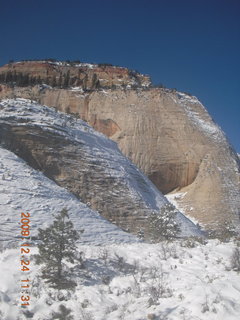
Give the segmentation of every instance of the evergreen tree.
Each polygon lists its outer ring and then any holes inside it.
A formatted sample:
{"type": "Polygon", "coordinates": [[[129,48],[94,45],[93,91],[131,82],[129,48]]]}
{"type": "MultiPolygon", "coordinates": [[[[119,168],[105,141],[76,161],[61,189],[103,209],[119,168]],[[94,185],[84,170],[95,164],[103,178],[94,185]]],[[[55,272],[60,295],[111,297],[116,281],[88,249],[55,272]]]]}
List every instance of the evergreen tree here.
{"type": "Polygon", "coordinates": [[[52,87],[56,87],[57,81],[56,80],[56,76],[53,76],[52,80],[51,78],[51,85],[52,87]]]}
{"type": "Polygon", "coordinates": [[[86,74],[83,80],[83,85],[82,83],[83,90],[87,90],[88,86],[88,75],[86,74]]]}
{"type": "Polygon", "coordinates": [[[175,238],[178,234],[180,232],[180,228],[176,221],[176,217],[177,211],[174,206],[170,204],[166,204],[161,208],[160,213],[154,212],[152,212],[148,219],[149,230],[153,241],[155,242],[167,239],[175,238]]]}
{"type": "Polygon", "coordinates": [[[6,75],[6,81],[5,79],[6,83],[10,83],[12,80],[12,72],[10,71],[8,71],[6,75]]]}
{"type": "Polygon", "coordinates": [[[34,77],[32,76],[29,80],[30,85],[33,86],[36,84],[36,77],[34,77]]]}
{"type": "Polygon", "coordinates": [[[14,70],[13,75],[13,79],[12,79],[15,84],[17,80],[17,75],[16,70],[14,70]]]}
{"type": "Polygon", "coordinates": [[[49,227],[44,230],[39,228],[39,234],[40,244],[38,245],[39,253],[36,257],[36,263],[44,265],[42,274],[46,281],[51,284],[51,286],[58,289],[62,289],[66,288],[71,289],[76,285],[73,281],[69,279],[69,273],[66,269],[65,261],[68,262],[73,263],[77,260],[76,241],[80,238],[76,230],[74,230],[73,223],[70,221],[67,209],[64,208],[49,227]]]}
{"type": "Polygon", "coordinates": [[[62,73],[60,73],[60,76],[58,80],[58,85],[57,83],[58,87],[60,87],[61,89],[63,80],[62,73]]]}
{"type": "Polygon", "coordinates": [[[36,81],[37,84],[42,84],[42,81],[40,76],[39,75],[36,81]]]}
{"type": "Polygon", "coordinates": [[[5,83],[5,78],[4,74],[0,74],[0,83],[5,83]]]}
{"type": "Polygon", "coordinates": [[[68,70],[69,71],[65,74],[64,75],[64,81],[63,86],[64,88],[68,88],[70,79],[70,71],[68,70]]]}
{"type": "Polygon", "coordinates": [[[91,89],[98,89],[100,85],[100,83],[97,77],[97,74],[95,73],[94,72],[92,80],[92,84],[91,89]]]}

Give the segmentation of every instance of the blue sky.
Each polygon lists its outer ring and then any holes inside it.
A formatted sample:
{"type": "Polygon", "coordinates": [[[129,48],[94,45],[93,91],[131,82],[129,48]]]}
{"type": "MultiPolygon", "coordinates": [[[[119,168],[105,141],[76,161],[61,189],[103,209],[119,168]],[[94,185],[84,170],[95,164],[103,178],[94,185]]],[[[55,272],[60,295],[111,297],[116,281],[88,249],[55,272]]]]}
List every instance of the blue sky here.
{"type": "Polygon", "coordinates": [[[131,68],[150,75],[155,84],[161,83],[168,87],[189,92],[198,97],[204,104],[213,118],[222,128],[237,151],[240,152],[240,105],[239,101],[240,87],[240,0],[104,0],[70,0],[66,1],[44,0],[13,0],[4,1],[0,0],[1,16],[0,23],[1,39],[0,62],[1,66],[11,60],[52,58],[70,60],[78,59],[85,62],[110,63],[131,68]]]}

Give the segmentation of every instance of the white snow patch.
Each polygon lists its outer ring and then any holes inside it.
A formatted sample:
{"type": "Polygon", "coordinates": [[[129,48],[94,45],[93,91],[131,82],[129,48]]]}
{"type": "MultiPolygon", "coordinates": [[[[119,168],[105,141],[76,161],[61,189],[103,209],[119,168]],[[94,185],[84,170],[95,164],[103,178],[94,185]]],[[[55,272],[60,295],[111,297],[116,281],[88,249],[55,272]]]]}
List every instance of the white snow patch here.
{"type": "Polygon", "coordinates": [[[217,124],[213,122],[211,118],[208,114],[206,109],[201,103],[195,96],[190,96],[184,93],[180,92],[176,92],[177,100],[172,96],[172,98],[175,102],[180,104],[184,109],[189,118],[195,123],[198,128],[202,130],[205,134],[210,135],[217,140],[226,139],[223,132],[217,124]],[[198,110],[200,110],[204,112],[205,116],[204,120],[198,110]]]}
{"type": "MultiPolygon", "coordinates": [[[[169,202],[173,204],[180,212],[184,214],[185,217],[191,221],[196,225],[200,225],[199,224],[198,220],[191,216],[186,213],[184,206],[183,207],[179,201],[179,200],[183,199],[187,193],[187,192],[174,192],[165,195],[169,202]]],[[[190,211],[192,211],[195,209],[192,207],[191,206],[190,211]]]]}
{"type": "MultiPolygon", "coordinates": [[[[52,311],[56,312],[61,304],[71,309],[74,320],[86,319],[101,320],[123,319],[128,320],[140,320],[150,319],[151,313],[156,319],[177,320],[218,320],[222,319],[233,320],[238,320],[240,312],[240,293],[239,274],[231,269],[230,259],[235,246],[233,242],[221,243],[217,240],[211,240],[205,245],[198,243],[192,248],[186,247],[186,242],[163,243],[154,245],[148,244],[131,244],[99,246],[81,245],[78,250],[85,253],[85,263],[86,269],[72,272],[73,278],[77,283],[76,291],[69,295],[66,291],[62,291],[62,296],[66,298],[61,301],[53,298],[58,294],[53,289],[49,289],[40,277],[41,267],[35,264],[31,255],[31,269],[29,276],[31,286],[30,291],[30,304],[29,311],[33,313],[33,320],[42,320],[51,319],[52,311]],[[123,259],[123,268],[118,264],[116,254],[123,259]],[[104,284],[102,279],[107,279],[109,276],[109,284],[104,284]]],[[[22,276],[19,266],[20,250],[16,249],[8,249],[0,254],[0,273],[5,276],[0,279],[0,308],[3,320],[26,320],[21,314],[20,299],[20,280],[22,276]]],[[[31,248],[31,254],[37,253],[36,248],[31,248]]]]}

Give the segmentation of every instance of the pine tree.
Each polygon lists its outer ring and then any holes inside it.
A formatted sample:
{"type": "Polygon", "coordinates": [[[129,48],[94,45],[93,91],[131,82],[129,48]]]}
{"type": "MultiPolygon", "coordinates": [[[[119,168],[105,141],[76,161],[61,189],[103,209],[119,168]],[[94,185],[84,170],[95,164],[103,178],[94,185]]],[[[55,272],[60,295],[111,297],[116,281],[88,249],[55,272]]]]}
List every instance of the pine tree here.
{"type": "Polygon", "coordinates": [[[149,232],[153,241],[155,242],[167,239],[175,238],[178,234],[180,232],[180,228],[176,221],[176,217],[177,211],[174,207],[174,206],[170,204],[166,204],[161,208],[160,213],[154,212],[150,213],[152,214],[148,217],[149,232]]]}
{"type": "Polygon", "coordinates": [[[60,88],[62,87],[63,77],[62,78],[62,74],[61,72],[58,80],[57,86],[60,88]]]}
{"type": "Polygon", "coordinates": [[[88,75],[86,74],[83,80],[83,85],[82,83],[83,90],[87,90],[88,86],[88,75]]]}
{"type": "Polygon", "coordinates": [[[76,285],[73,281],[69,279],[69,273],[66,269],[65,261],[66,262],[74,263],[77,259],[76,241],[80,238],[76,230],[74,230],[73,223],[70,221],[67,209],[64,208],[49,227],[44,230],[39,228],[39,234],[40,244],[38,245],[39,253],[36,257],[36,263],[44,265],[42,272],[43,278],[53,287],[59,289],[72,289],[76,285]]]}
{"type": "Polygon", "coordinates": [[[92,84],[91,89],[93,90],[94,89],[98,89],[100,85],[100,82],[99,81],[96,73],[94,73],[93,76],[92,80],[92,84]]]}
{"type": "Polygon", "coordinates": [[[68,88],[69,87],[70,75],[70,71],[68,70],[69,71],[65,74],[64,75],[64,81],[63,86],[64,88],[68,88]]]}
{"type": "Polygon", "coordinates": [[[53,76],[52,80],[51,78],[51,85],[53,88],[56,87],[57,81],[56,80],[56,76],[53,76]]]}

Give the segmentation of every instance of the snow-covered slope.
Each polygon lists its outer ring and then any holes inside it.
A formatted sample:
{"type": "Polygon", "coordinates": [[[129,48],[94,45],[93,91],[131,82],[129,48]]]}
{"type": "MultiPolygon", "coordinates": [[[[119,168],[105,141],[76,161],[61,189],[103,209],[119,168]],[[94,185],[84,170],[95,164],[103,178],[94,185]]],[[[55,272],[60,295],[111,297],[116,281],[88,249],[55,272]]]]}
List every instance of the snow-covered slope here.
{"type": "Polygon", "coordinates": [[[212,119],[203,105],[195,96],[191,96],[187,94],[180,92],[176,92],[176,94],[178,98],[178,100],[174,99],[174,96],[172,96],[172,100],[173,99],[175,103],[178,102],[180,106],[184,109],[187,115],[191,122],[195,124],[195,126],[207,135],[212,137],[213,139],[217,141],[221,141],[226,138],[224,133],[216,123],[214,123],[212,119]],[[204,119],[202,115],[202,114],[204,114],[204,119]]]}
{"type": "Polygon", "coordinates": [[[29,212],[31,215],[31,235],[36,236],[38,227],[44,228],[51,223],[53,219],[53,215],[58,213],[65,207],[69,209],[70,216],[76,230],[84,230],[80,241],[95,244],[119,242],[138,241],[134,236],[123,231],[103,218],[96,212],[92,210],[86,205],[82,203],[73,195],[63,188],[57,185],[40,172],[29,167],[24,161],[8,150],[0,148],[0,217],[1,225],[0,240],[5,246],[12,242],[19,241],[21,231],[20,226],[21,212],[29,212]]]}
{"type": "Polygon", "coordinates": [[[120,152],[115,142],[95,130],[84,122],[64,113],[57,112],[52,109],[29,101],[25,99],[20,99],[12,100],[5,100],[0,103],[0,120],[1,124],[12,124],[21,127],[26,126],[32,128],[40,127],[45,132],[61,136],[65,140],[84,145],[84,149],[88,151],[91,157],[101,162],[107,174],[114,178],[122,179],[126,180],[129,189],[133,197],[146,202],[148,206],[154,209],[159,209],[167,201],[163,196],[147,178],[120,152]]]}
{"type": "MultiPolygon", "coordinates": [[[[88,202],[91,207],[98,210],[104,216],[122,226],[136,232],[136,228],[146,224],[144,218],[154,210],[159,211],[162,206],[166,204],[167,200],[141,172],[137,167],[120,152],[115,142],[110,140],[102,134],[97,132],[84,122],[69,115],[55,111],[54,109],[39,105],[24,99],[5,100],[0,103],[0,142],[7,148],[19,155],[34,167],[40,169],[60,185],[65,187],[78,196],[86,203],[88,202]]],[[[198,228],[181,214],[177,213],[177,221],[181,226],[183,236],[199,234],[198,228]]],[[[28,204],[28,210],[32,211],[32,207],[28,204]]],[[[36,187],[36,196],[40,189],[36,187]]]]}
{"type": "MultiPolygon", "coordinates": [[[[216,240],[211,240],[205,245],[186,240],[181,242],[156,244],[130,244],[99,246],[83,245],[78,247],[85,255],[85,269],[75,268],[73,272],[74,279],[77,283],[76,291],[71,293],[64,290],[59,292],[49,288],[40,277],[40,267],[34,263],[33,257],[31,255],[31,271],[29,275],[31,281],[29,314],[33,320],[53,320],[53,313],[59,311],[59,306],[62,305],[71,310],[72,320],[221,320],[238,320],[240,312],[240,290],[239,273],[233,270],[231,264],[231,256],[236,245],[232,242],[222,243],[216,240]],[[122,258],[122,263],[118,263],[118,257],[122,258]]],[[[0,279],[0,320],[26,320],[20,305],[20,285],[21,273],[19,269],[19,248],[4,251],[0,255],[0,274],[5,276],[0,279]]],[[[36,248],[31,248],[32,255],[37,252],[36,248]]]]}

